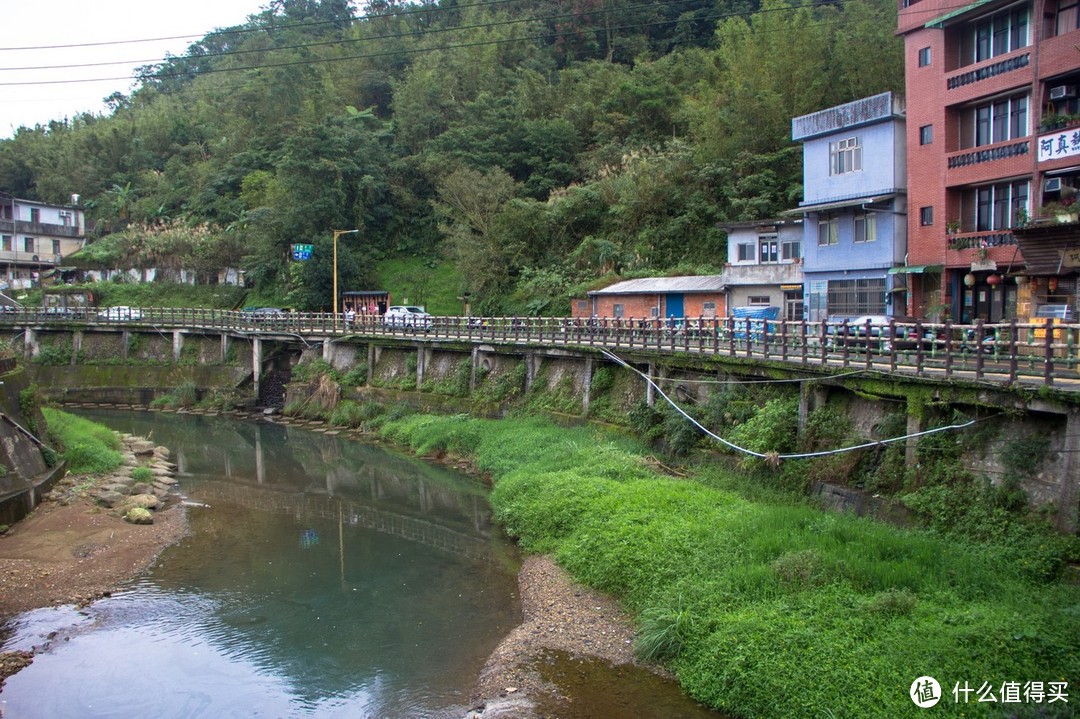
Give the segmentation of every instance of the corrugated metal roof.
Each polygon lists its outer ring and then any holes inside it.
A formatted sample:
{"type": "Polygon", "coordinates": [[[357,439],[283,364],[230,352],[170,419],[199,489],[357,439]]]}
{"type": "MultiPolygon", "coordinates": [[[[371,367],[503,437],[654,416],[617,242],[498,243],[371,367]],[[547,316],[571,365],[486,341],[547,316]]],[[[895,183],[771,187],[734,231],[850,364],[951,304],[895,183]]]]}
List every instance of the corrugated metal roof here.
{"type": "Polygon", "coordinates": [[[722,275],[707,275],[701,276],[643,278],[620,282],[603,289],[589,292],[588,295],[630,294],[651,294],[709,292],[722,291],[725,287],[722,275]]]}

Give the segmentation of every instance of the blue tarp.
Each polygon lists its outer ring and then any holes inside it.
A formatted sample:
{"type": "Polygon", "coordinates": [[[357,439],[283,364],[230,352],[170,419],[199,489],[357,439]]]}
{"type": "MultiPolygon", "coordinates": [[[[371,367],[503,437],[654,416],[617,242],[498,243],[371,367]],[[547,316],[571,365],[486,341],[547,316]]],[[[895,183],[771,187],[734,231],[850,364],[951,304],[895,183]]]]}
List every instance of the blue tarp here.
{"type": "Polygon", "coordinates": [[[733,324],[734,335],[735,339],[746,339],[749,333],[753,339],[759,339],[767,323],[767,330],[770,334],[776,331],[776,325],[768,320],[774,320],[778,318],[780,308],[775,306],[745,306],[747,307],[732,307],[731,314],[735,320],[733,324]]]}

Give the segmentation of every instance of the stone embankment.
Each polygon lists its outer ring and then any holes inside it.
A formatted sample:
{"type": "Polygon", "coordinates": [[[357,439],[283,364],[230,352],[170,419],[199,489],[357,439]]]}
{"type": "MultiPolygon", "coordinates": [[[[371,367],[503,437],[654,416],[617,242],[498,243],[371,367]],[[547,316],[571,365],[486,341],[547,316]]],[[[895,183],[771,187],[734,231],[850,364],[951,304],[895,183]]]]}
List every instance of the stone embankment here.
{"type": "Polygon", "coordinates": [[[169,459],[169,452],[167,448],[156,446],[147,439],[124,434],[120,436],[124,446],[124,458],[122,466],[109,477],[98,484],[92,496],[99,504],[112,510],[114,514],[136,524],[153,524],[153,512],[163,507],[176,485],[175,475],[176,467],[169,459]]]}

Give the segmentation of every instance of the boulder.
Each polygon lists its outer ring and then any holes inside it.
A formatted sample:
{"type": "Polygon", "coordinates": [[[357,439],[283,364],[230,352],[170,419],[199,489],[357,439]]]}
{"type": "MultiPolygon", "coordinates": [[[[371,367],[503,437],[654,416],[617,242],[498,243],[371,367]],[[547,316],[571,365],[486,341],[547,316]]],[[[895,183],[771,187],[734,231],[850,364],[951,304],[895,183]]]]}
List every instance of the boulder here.
{"type": "Polygon", "coordinates": [[[127,521],[134,524],[142,524],[146,525],[153,524],[154,520],[153,514],[147,509],[139,507],[133,507],[125,513],[124,518],[127,521]]]}
{"type": "Polygon", "coordinates": [[[107,507],[113,507],[122,502],[126,499],[125,495],[115,492],[103,490],[98,492],[95,496],[97,502],[106,506],[107,507]]]}
{"type": "Polygon", "coordinates": [[[161,500],[153,494],[146,493],[129,496],[124,503],[124,507],[138,507],[150,510],[159,508],[161,505],[161,500]]]}

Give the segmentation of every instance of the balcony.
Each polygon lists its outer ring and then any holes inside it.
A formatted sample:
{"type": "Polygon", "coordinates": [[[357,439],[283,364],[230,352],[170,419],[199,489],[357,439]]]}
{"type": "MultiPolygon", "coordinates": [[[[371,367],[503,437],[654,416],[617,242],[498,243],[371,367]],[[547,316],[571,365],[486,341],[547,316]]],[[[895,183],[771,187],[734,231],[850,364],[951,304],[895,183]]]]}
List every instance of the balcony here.
{"type": "Polygon", "coordinates": [[[57,224],[7,220],[0,220],[0,232],[11,233],[19,232],[26,235],[56,238],[82,239],[83,235],[78,227],[69,225],[61,225],[57,224]]]}
{"type": "Polygon", "coordinates": [[[973,149],[953,154],[947,157],[947,165],[949,169],[953,169],[1026,155],[1030,152],[1030,141],[1025,140],[1019,142],[983,149],[973,149]]]}
{"type": "Polygon", "coordinates": [[[54,266],[61,264],[62,256],[49,253],[33,253],[21,251],[5,250],[0,250],[0,263],[7,264],[12,264],[24,266],[54,266]]]}
{"type": "Polygon", "coordinates": [[[1028,67],[1031,61],[1030,53],[1025,53],[987,64],[977,68],[957,73],[947,78],[947,89],[952,90],[974,83],[1028,67]]]}
{"type": "Polygon", "coordinates": [[[783,262],[781,263],[751,264],[733,264],[725,267],[723,271],[723,280],[726,286],[749,286],[791,284],[801,284],[803,280],[802,264],[798,262],[783,262]]]}
{"type": "Polygon", "coordinates": [[[1003,246],[1016,245],[1017,241],[1011,229],[1007,230],[984,231],[949,235],[946,246],[948,250],[984,249],[1003,246]]]}

